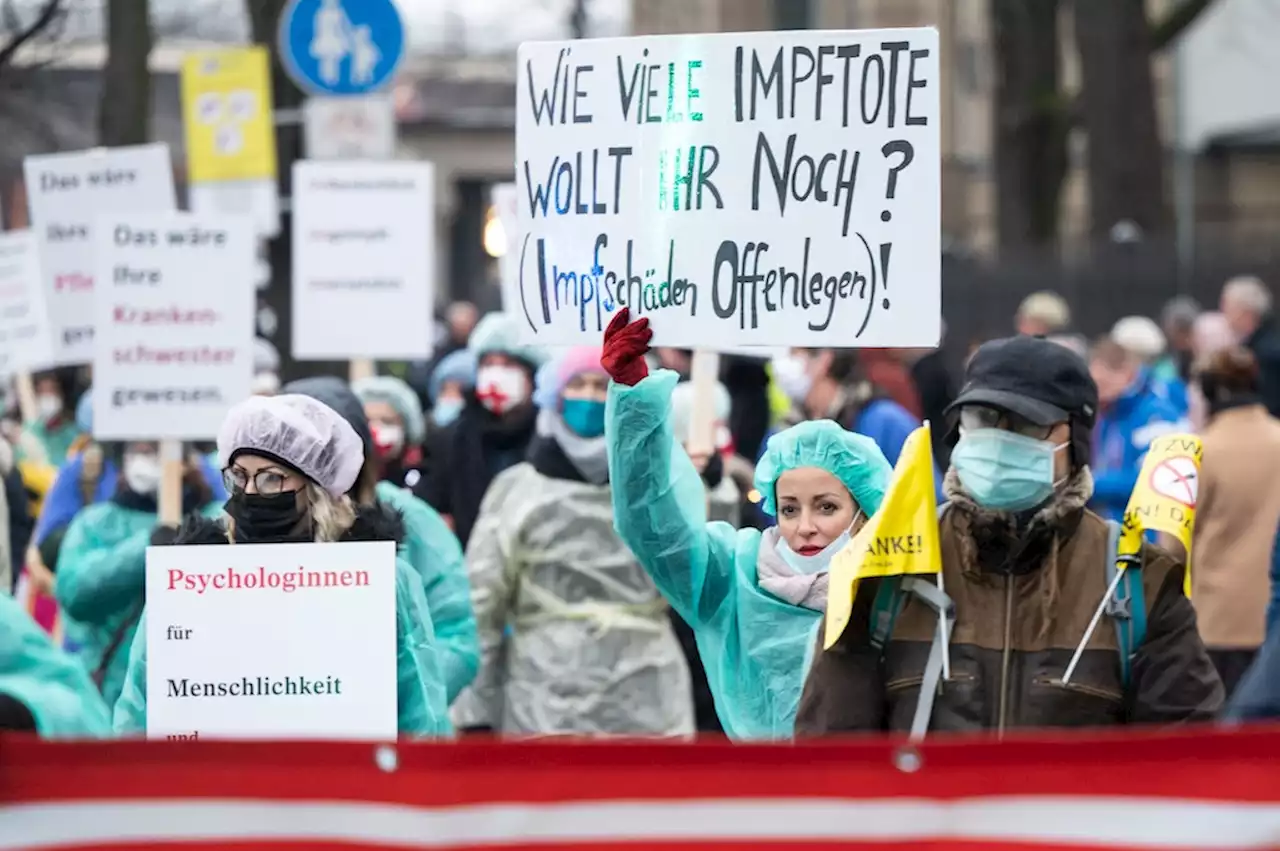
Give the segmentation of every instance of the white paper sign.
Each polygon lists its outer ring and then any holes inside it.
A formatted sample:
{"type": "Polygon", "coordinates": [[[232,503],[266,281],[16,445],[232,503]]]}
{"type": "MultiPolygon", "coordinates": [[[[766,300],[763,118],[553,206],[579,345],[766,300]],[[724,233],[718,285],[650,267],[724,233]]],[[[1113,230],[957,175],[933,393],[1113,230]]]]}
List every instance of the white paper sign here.
{"type": "Polygon", "coordinates": [[[396,149],[397,126],[393,96],[387,94],[375,94],[356,97],[311,97],[304,104],[304,137],[307,158],[313,160],[386,160],[394,158],[396,149]]]}
{"type": "Polygon", "coordinates": [[[256,239],[251,220],[180,213],[106,215],[96,221],[96,328],[93,405],[95,437],[108,440],[143,439],[197,440],[215,437],[228,409],[249,395],[253,371],[256,239]]]}
{"type": "Polygon", "coordinates": [[[425,162],[302,162],[294,165],[293,268],[293,356],[302,360],[359,359],[424,359],[430,357],[432,342],[435,212],[433,166],[425,162]]]}
{"type": "Polygon", "coordinates": [[[18,371],[33,371],[48,366],[52,360],[50,333],[40,266],[38,242],[31,231],[0,232],[0,375],[8,376],[18,371]]]}
{"type": "Polygon", "coordinates": [[[281,544],[148,548],[146,581],[147,729],[148,738],[288,738],[382,740],[395,738],[398,724],[395,583],[395,546],[391,541],[330,544],[281,544]]]}
{"type": "Polygon", "coordinates": [[[25,157],[24,166],[31,225],[39,240],[49,317],[52,331],[53,363],[60,365],[85,363],[93,359],[94,280],[93,225],[98,215],[105,213],[166,212],[176,209],[172,170],[167,144],[147,145],[25,157]]]}
{"type": "Polygon", "coordinates": [[[517,92],[517,175],[520,221],[517,286],[505,304],[521,318],[526,339],[555,344],[596,344],[613,311],[625,305],[637,316],[651,316],[656,345],[726,349],[740,345],[867,347],[932,346],[940,339],[940,139],[938,35],[933,28],[914,29],[671,36],[524,44],[519,48],[517,92]]]}
{"type": "Polygon", "coordinates": [[[495,184],[491,189],[491,201],[498,221],[503,230],[506,251],[499,261],[502,291],[504,298],[504,310],[508,309],[504,297],[509,293],[518,291],[519,284],[518,280],[519,264],[517,249],[519,243],[520,229],[517,188],[515,183],[495,184]]]}

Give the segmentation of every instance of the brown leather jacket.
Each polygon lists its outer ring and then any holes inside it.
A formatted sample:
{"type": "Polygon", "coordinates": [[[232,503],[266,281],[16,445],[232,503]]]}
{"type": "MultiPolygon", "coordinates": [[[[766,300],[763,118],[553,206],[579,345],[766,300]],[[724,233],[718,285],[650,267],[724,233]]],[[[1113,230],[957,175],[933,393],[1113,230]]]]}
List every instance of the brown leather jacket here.
{"type": "MultiPolygon", "coordinates": [[[[953,471],[947,474],[946,488],[950,503],[940,522],[944,587],[956,606],[956,621],[950,644],[951,675],[936,697],[929,731],[1003,730],[1021,727],[1075,727],[1139,723],[1168,723],[1212,719],[1223,701],[1223,688],[1197,631],[1194,611],[1182,592],[1184,567],[1163,550],[1145,545],[1140,556],[1148,618],[1146,638],[1135,654],[1128,686],[1123,685],[1114,623],[1103,615],[1069,684],[1060,680],[1106,589],[1106,558],[1110,558],[1107,523],[1083,507],[1092,492],[1092,479],[1086,467],[1018,534],[1010,518],[983,511],[963,494],[953,471]]],[[[851,619],[839,642],[825,653],[818,647],[802,694],[796,724],[797,737],[849,731],[909,730],[937,621],[934,610],[910,595],[882,652],[870,646],[870,616],[878,585],[865,581],[859,589],[851,619]]]]}

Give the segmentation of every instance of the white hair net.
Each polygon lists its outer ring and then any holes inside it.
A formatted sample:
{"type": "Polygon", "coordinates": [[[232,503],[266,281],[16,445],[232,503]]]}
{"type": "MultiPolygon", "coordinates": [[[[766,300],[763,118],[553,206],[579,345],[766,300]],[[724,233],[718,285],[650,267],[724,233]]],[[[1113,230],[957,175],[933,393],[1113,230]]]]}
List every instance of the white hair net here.
{"type": "Polygon", "coordinates": [[[356,381],[352,386],[353,391],[363,404],[374,402],[386,403],[394,409],[404,423],[406,437],[411,444],[420,444],[425,436],[425,421],[420,401],[415,393],[406,382],[393,376],[372,376],[356,381]]]}
{"type": "Polygon", "coordinates": [[[482,317],[472,332],[468,342],[468,347],[478,362],[485,355],[491,353],[502,353],[526,362],[536,370],[547,360],[547,352],[540,347],[521,342],[519,324],[514,316],[500,312],[491,312],[482,317]]]}
{"type": "Polygon", "coordinates": [[[333,409],[308,396],[290,394],[272,397],[258,396],[250,397],[232,408],[226,416],[217,439],[218,456],[228,465],[239,452],[259,453],[275,458],[293,468],[334,496],[346,494],[356,481],[364,461],[364,452],[361,440],[349,423],[333,409]]]}
{"type": "Polygon", "coordinates": [[[756,467],[754,483],[762,498],[764,511],[773,516],[777,511],[775,489],[778,478],[787,471],[803,467],[813,467],[827,471],[843,483],[867,517],[879,510],[892,470],[882,451],[872,439],[846,430],[832,420],[815,420],[803,422],[775,434],[768,441],[764,452],[756,467]]]}
{"type": "Polygon", "coordinates": [[[1166,345],[1165,336],[1154,320],[1144,316],[1127,316],[1117,321],[1113,327],[1111,334],[1113,341],[1134,355],[1144,360],[1154,360],[1164,353],[1166,345]]]}

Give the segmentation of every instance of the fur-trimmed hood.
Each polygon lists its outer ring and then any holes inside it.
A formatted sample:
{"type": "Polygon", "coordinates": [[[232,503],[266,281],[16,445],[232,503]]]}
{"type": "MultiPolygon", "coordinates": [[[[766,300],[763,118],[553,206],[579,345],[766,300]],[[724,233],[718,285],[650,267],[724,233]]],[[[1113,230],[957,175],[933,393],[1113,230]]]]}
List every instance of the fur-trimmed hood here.
{"type": "MultiPolygon", "coordinates": [[[[403,517],[397,509],[379,502],[371,506],[357,506],[354,523],[341,538],[341,542],[390,540],[395,542],[398,550],[402,548],[407,534],[403,517]]],[[[196,514],[190,514],[170,542],[153,539],[153,544],[170,543],[174,545],[208,545],[229,543],[224,518],[211,518],[196,514]]]]}
{"type": "Polygon", "coordinates": [[[1057,491],[1049,502],[1029,515],[993,511],[980,506],[964,491],[954,467],[944,477],[944,490],[954,514],[963,569],[970,578],[978,578],[983,574],[1025,573],[1040,567],[1056,546],[1056,541],[1070,536],[1078,525],[1085,507],[1093,492],[1094,483],[1090,469],[1086,466],[1081,468],[1057,491]]]}

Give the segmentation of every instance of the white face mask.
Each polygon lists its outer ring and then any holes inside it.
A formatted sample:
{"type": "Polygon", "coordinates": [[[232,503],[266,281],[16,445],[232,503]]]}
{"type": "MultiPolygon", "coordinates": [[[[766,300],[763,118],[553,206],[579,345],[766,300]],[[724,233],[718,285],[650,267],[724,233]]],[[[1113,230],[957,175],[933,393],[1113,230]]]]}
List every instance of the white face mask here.
{"type": "Polygon", "coordinates": [[[405,436],[404,429],[398,425],[374,422],[370,424],[375,447],[379,450],[388,454],[395,455],[399,454],[404,447],[405,436]]]}
{"type": "Polygon", "coordinates": [[[158,456],[147,454],[137,454],[124,457],[123,465],[123,473],[126,485],[133,492],[140,495],[150,495],[157,492],[161,478],[161,465],[158,456]]]}
{"type": "Polygon", "coordinates": [[[40,394],[37,399],[37,408],[39,416],[43,420],[48,420],[54,418],[63,411],[63,402],[60,396],[53,394],[40,394]]]}
{"type": "Polygon", "coordinates": [[[503,365],[494,365],[480,368],[477,373],[475,393],[478,401],[486,408],[492,412],[499,415],[519,406],[528,400],[530,391],[528,379],[524,370],[518,367],[503,365]]]}
{"type": "Polygon", "coordinates": [[[808,360],[802,356],[791,354],[774,358],[772,362],[772,373],[779,386],[792,402],[798,404],[803,403],[807,397],[812,386],[812,379],[808,374],[808,360]]]}
{"type": "Polygon", "coordinates": [[[813,574],[827,571],[834,556],[850,542],[852,536],[851,527],[862,516],[859,510],[849,528],[820,551],[812,555],[803,555],[792,550],[784,538],[779,536],[776,549],[781,558],[793,569],[802,574],[813,574]]]}

